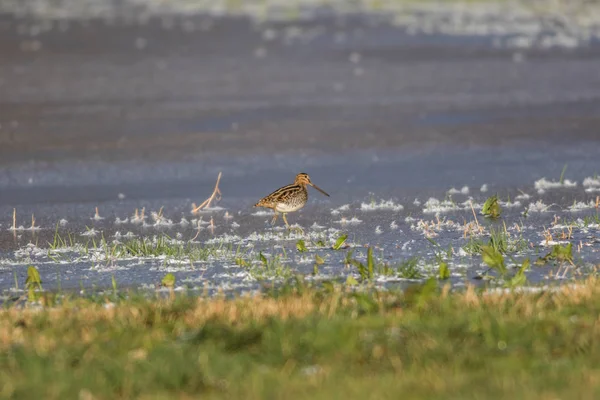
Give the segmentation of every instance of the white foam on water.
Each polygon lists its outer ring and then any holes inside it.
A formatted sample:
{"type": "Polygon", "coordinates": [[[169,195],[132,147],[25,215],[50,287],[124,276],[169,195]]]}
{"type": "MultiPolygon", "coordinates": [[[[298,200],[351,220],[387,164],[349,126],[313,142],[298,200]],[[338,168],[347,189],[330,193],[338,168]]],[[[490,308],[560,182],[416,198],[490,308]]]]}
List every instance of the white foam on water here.
{"type": "Polygon", "coordinates": [[[544,212],[548,212],[551,205],[546,205],[542,200],[538,200],[538,201],[529,204],[528,211],[528,212],[532,212],[536,213],[536,212],[540,213],[544,212]]]}
{"type": "Polygon", "coordinates": [[[547,190],[563,188],[572,188],[577,186],[577,182],[571,181],[567,179],[562,182],[550,181],[545,178],[541,178],[534,183],[534,188],[537,190],[538,194],[543,194],[547,190]]]}
{"type": "Polygon", "coordinates": [[[386,201],[382,200],[378,203],[373,202],[371,203],[361,203],[360,210],[363,211],[389,210],[394,211],[400,211],[404,209],[402,205],[394,203],[391,199],[386,201]]]}
{"type": "Polygon", "coordinates": [[[468,195],[469,193],[469,188],[468,186],[464,186],[459,190],[453,187],[447,192],[450,194],[459,194],[468,195]]]}

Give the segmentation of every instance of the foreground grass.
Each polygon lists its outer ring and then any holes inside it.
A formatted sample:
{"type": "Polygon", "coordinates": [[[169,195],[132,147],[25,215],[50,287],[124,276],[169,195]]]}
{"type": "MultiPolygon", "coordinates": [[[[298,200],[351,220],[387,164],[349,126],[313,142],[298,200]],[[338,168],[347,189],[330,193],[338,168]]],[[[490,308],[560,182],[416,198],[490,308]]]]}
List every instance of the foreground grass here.
{"type": "Polygon", "coordinates": [[[127,299],[108,305],[80,299],[47,309],[7,309],[0,311],[0,398],[92,399],[139,398],[323,398],[519,398],[540,399],[563,398],[597,398],[600,393],[600,281],[590,280],[576,288],[564,288],[554,293],[522,293],[482,294],[470,289],[459,294],[424,286],[404,294],[383,293],[355,294],[339,289],[327,290],[302,287],[258,297],[230,299],[177,298],[169,300],[127,299]]]}

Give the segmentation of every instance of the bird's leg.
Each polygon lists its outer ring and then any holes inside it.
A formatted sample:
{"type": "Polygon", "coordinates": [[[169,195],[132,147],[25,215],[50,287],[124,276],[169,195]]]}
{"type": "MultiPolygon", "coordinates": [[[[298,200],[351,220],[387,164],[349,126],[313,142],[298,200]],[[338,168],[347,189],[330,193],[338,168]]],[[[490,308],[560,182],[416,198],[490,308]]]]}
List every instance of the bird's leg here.
{"type": "MultiPolygon", "coordinates": [[[[275,210],[274,215],[271,221],[271,225],[274,225],[277,219],[279,214],[275,210]]],[[[285,219],[285,214],[284,217],[285,219]]]]}
{"type": "Polygon", "coordinates": [[[286,218],[286,213],[283,213],[282,216],[287,228],[289,229],[290,227],[286,218]]]}
{"type": "Polygon", "coordinates": [[[296,227],[292,228],[288,223],[286,218],[286,214],[285,213],[281,214],[283,215],[284,222],[286,223],[286,227],[291,231],[293,228],[293,230],[297,230],[300,234],[304,234],[304,232],[302,228],[300,227],[296,227]]]}

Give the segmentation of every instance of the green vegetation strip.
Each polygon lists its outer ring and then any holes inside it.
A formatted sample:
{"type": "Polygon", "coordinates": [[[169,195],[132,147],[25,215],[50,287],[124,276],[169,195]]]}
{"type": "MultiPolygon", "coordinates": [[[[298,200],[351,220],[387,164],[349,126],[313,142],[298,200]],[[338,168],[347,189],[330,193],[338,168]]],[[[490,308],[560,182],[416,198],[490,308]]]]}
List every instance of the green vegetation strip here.
{"type": "MultiPolygon", "coordinates": [[[[456,294],[429,282],[402,293],[379,292],[357,293],[337,285],[314,289],[301,283],[255,297],[226,298],[197,298],[173,295],[166,299],[132,298],[117,300],[69,299],[54,307],[33,306],[6,308],[0,311],[0,398],[91,399],[232,398],[249,399],[281,398],[294,399],[369,398],[411,399],[600,398],[600,281],[591,279],[576,287],[571,286],[545,293],[501,292],[484,294],[471,288],[456,294]]],[[[47,304],[46,294],[40,299],[47,304]]]]}

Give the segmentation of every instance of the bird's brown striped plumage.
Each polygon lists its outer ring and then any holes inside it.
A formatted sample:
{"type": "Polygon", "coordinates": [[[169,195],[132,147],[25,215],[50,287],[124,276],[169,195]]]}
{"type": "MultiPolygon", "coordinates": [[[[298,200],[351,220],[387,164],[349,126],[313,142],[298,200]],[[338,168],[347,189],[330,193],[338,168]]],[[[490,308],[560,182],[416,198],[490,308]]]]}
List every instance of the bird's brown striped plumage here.
{"type": "Polygon", "coordinates": [[[311,186],[323,193],[324,195],[329,196],[326,192],[319,188],[311,182],[310,178],[306,173],[301,173],[297,175],[294,183],[280,188],[262,199],[257,204],[256,202],[255,207],[263,207],[273,209],[275,213],[272,222],[274,225],[280,211],[283,215],[284,223],[289,227],[286,217],[287,213],[299,210],[306,204],[308,197],[307,185],[311,186]]]}

